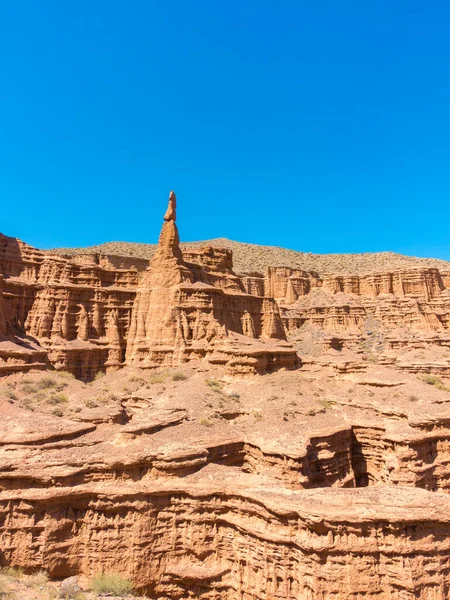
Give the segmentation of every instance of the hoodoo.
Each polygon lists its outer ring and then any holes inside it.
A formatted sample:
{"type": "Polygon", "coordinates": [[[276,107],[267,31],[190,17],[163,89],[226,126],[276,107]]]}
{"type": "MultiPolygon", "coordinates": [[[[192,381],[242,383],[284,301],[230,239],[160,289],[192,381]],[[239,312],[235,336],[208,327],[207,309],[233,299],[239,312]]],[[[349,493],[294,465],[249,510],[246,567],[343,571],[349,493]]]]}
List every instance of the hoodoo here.
{"type": "Polygon", "coordinates": [[[217,364],[225,364],[231,372],[253,372],[262,373],[282,367],[295,368],[299,362],[294,349],[287,343],[277,304],[272,298],[261,298],[247,294],[241,279],[233,273],[231,254],[209,247],[202,248],[184,258],[179,245],[179,237],[176,222],[176,195],[171,192],[158,244],[154,256],[139,285],[132,312],[127,351],[127,363],[148,367],[165,365],[173,366],[187,361],[206,358],[217,364]]]}

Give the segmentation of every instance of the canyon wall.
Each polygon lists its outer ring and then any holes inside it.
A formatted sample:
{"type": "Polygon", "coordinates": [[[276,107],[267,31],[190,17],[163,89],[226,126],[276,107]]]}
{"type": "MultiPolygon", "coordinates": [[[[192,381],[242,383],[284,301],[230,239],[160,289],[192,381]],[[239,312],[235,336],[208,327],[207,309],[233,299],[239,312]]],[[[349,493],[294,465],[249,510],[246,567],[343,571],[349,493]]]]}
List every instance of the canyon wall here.
{"type": "Polygon", "coordinates": [[[301,357],[335,348],[355,351],[376,360],[415,372],[450,374],[450,363],[445,354],[450,345],[450,271],[421,266],[359,275],[323,274],[286,267],[269,267],[264,275],[256,273],[239,276],[233,272],[232,250],[209,247],[180,249],[175,213],[175,198],[172,194],[157,250],[151,262],[137,258],[90,254],[67,257],[41,252],[16,239],[0,236],[0,373],[39,368],[49,364],[60,370],[66,370],[85,380],[92,379],[98,371],[110,371],[130,363],[153,367],[203,359],[227,365],[231,373],[262,372],[282,367],[295,368],[299,363],[289,339],[301,357]],[[404,354],[430,350],[434,352],[426,360],[404,354]]]}
{"type": "Polygon", "coordinates": [[[7,373],[19,368],[17,361],[12,359],[12,351],[28,357],[32,349],[36,353],[36,360],[22,360],[23,370],[40,366],[47,362],[57,369],[67,371],[84,380],[91,380],[98,371],[110,371],[132,363],[147,367],[166,366],[210,357],[216,364],[227,364],[231,372],[260,373],[279,368],[295,368],[298,363],[296,352],[287,342],[278,306],[273,298],[248,295],[241,279],[232,271],[232,255],[230,251],[211,248],[193,249],[182,255],[175,218],[176,198],[172,192],[156,253],[150,264],[142,259],[95,255],[78,255],[70,258],[43,253],[13,238],[0,237],[1,300],[0,307],[0,333],[4,338],[0,351],[0,371],[7,373]]]}
{"type": "Polygon", "coordinates": [[[40,566],[43,562],[52,577],[64,577],[75,573],[120,572],[134,580],[139,589],[161,599],[201,598],[219,600],[300,599],[325,600],[389,598],[393,600],[436,600],[448,597],[450,586],[448,563],[450,531],[448,498],[432,501],[418,490],[408,497],[395,490],[361,490],[357,506],[351,506],[337,490],[289,493],[247,489],[194,486],[167,484],[132,490],[122,486],[71,490],[64,488],[53,494],[33,492],[3,495],[0,518],[11,526],[3,556],[10,563],[40,566]],[[390,509],[382,504],[388,501],[390,509]]]}

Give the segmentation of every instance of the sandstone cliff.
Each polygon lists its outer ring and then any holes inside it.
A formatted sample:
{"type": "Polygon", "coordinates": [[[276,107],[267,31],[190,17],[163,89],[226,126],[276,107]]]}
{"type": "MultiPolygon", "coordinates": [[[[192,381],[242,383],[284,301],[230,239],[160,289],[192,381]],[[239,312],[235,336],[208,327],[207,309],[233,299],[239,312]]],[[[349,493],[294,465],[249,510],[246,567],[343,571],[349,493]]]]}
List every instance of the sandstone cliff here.
{"type": "Polygon", "coordinates": [[[450,395],[411,376],[373,366],[362,376],[334,376],[324,370],[305,378],[299,369],[231,383],[221,370],[213,370],[219,389],[211,389],[207,375],[185,367],[184,380],[159,370],[155,380],[150,371],[127,367],[90,384],[54,375],[53,389],[65,386],[64,418],[45,411],[53,392],[48,388],[46,401],[40,383],[48,381],[38,374],[8,378],[17,398],[12,403],[0,396],[3,419],[0,425],[0,565],[46,570],[53,579],[79,575],[85,581],[98,572],[118,572],[131,579],[139,591],[168,600],[198,598],[322,600],[348,599],[445,600],[449,587],[449,494],[450,395]],[[114,391],[96,409],[92,400],[107,389],[114,391]],[[39,391],[30,398],[30,385],[39,391]]]}
{"type": "Polygon", "coordinates": [[[287,342],[277,303],[270,297],[257,297],[246,292],[243,281],[232,271],[232,253],[208,247],[183,254],[180,248],[176,219],[176,196],[171,193],[157,250],[150,264],[146,260],[95,255],[77,255],[71,258],[41,252],[13,238],[0,237],[0,267],[4,277],[1,295],[0,330],[11,342],[0,347],[0,356],[6,356],[1,368],[6,373],[18,368],[18,362],[8,359],[12,342],[20,352],[19,336],[28,336],[39,352],[38,361],[23,361],[25,370],[48,360],[56,369],[72,372],[76,377],[86,380],[92,379],[97,372],[118,369],[127,362],[151,367],[207,358],[218,364],[227,364],[231,373],[261,373],[278,368],[295,368],[298,364],[296,352],[287,342]]]}
{"type": "Polygon", "coordinates": [[[445,600],[449,597],[450,469],[450,272],[440,264],[390,265],[381,270],[330,273],[290,265],[268,264],[265,273],[236,274],[230,248],[181,246],[176,221],[176,196],[171,192],[159,241],[151,260],[90,253],[71,256],[41,252],[16,239],[0,235],[0,567],[43,569],[54,579],[77,575],[84,586],[95,573],[117,572],[131,579],[139,592],[166,600],[342,600],[445,600]]]}
{"type": "Polygon", "coordinates": [[[172,191],[156,252],[138,288],[132,316],[127,352],[127,363],[146,366],[175,365],[193,358],[198,359],[208,356],[217,364],[227,364],[232,372],[256,372],[263,373],[268,369],[298,366],[295,351],[287,344],[275,343],[286,339],[277,304],[273,299],[256,297],[246,293],[241,280],[232,273],[231,256],[209,248],[183,256],[179,244],[179,238],[176,223],[176,197],[172,191]]]}

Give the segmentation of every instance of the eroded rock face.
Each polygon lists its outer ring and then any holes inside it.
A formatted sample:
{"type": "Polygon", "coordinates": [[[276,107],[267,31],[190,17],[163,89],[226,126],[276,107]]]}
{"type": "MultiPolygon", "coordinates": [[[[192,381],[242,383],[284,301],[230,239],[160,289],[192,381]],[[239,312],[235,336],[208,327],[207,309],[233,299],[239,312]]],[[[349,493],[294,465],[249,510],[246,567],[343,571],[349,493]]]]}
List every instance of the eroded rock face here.
{"type": "Polygon", "coordinates": [[[131,579],[139,592],[166,600],[362,600],[447,600],[450,595],[450,353],[450,273],[422,266],[360,275],[324,275],[286,267],[269,267],[266,273],[235,274],[231,250],[212,247],[180,249],[176,218],[176,196],[171,192],[158,246],[151,262],[118,256],[46,254],[10,237],[0,236],[0,447],[0,565],[46,570],[52,578],[78,577],[84,584],[96,572],[117,572],[131,579]],[[99,370],[107,372],[102,379],[93,378],[99,370]]]}
{"type": "MultiPolygon", "coordinates": [[[[107,371],[119,368],[126,363],[152,367],[212,357],[216,364],[227,364],[231,372],[263,373],[276,368],[294,368],[299,364],[296,352],[287,342],[277,303],[271,298],[248,294],[241,279],[232,271],[232,251],[206,248],[182,254],[176,222],[176,196],[171,191],[158,246],[150,265],[145,260],[95,255],[79,255],[69,258],[45,254],[12,238],[1,237],[0,263],[4,276],[0,307],[0,333],[20,349],[18,337],[29,336],[39,349],[39,364],[48,360],[57,370],[66,370],[85,380],[92,379],[99,370],[107,371]]],[[[2,349],[5,354],[10,351],[10,344],[2,349]]],[[[1,363],[0,368],[6,371],[8,365],[1,363]]]]}
{"type": "Polygon", "coordinates": [[[155,381],[151,371],[127,367],[89,385],[54,374],[54,387],[65,385],[64,417],[54,417],[41,397],[32,400],[33,411],[27,410],[30,385],[39,389],[39,374],[7,378],[18,397],[12,404],[0,394],[0,566],[12,565],[29,570],[45,569],[52,579],[78,576],[85,583],[96,572],[116,572],[132,580],[138,591],[165,600],[220,599],[336,600],[340,598],[378,600],[446,600],[449,591],[450,529],[450,395],[445,389],[435,389],[413,375],[371,365],[364,374],[341,375],[325,371],[305,377],[301,370],[279,371],[265,377],[230,379],[223,368],[206,374],[185,365],[182,379],[179,371],[159,371],[155,381]],[[91,401],[106,389],[115,392],[95,408],[91,401]],[[215,392],[211,390],[209,377],[214,377],[215,392]]]}
{"type": "MultiPolygon", "coordinates": [[[[287,335],[305,364],[311,363],[312,356],[333,350],[352,351],[383,364],[394,364],[410,372],[450,374],[450,361],[445,353],[450,346],[450,309],[449,272],[435,267],[415,267],[361,275],[319,274],[289,267],[269,267],[264,275],[254,273],[240,277],[234,273],[231,250],[212,247],[180,249],[176,218],[176,196],[171,192],[158,247],[150,264],[146,260],[93,254],[68,257],[45,254],[13,238],[0,236],[0,270],[3,274],[0,308],[1,372],[42,367],[48,361],[58,369],[67,370],[84,379],[90,379],[100,370],[106,371],[119,368],[127,363],[150,367],[208,359],[217,364],[228,364],[231,373],[248,373],[298,365],[298,360],[286,340],[287,335]]],[[[355,360],[350,360],[348,368],[355,368],[355,360]]]]}
{"type": "Polygon", "coordinates": [[[277,304],[273,299],[256,297],[246,293],[241,280],[233,273],[231,253],[208,248],[183,255],[180,249],[178,231],[175,221],[176,207],[176,198],[172,191],[156,252],[139,285],[133,310],[127,350],[127,363],[148,367],[176,365],[190,360],[207,357],[216,364],[226,364],[231,372],[263,373],[270,369],[296,367],[298,362],[292,347],[285,343],[285,334],[277,304]]]}
{"type": "Polygon", "coordinates": [[[415,267],[388,272],[362,275],[326,275],[322,277],[315,273],[286,268],[268,268],[264,276],[246,276],[243,282],[248,293],[258,296],[270,294],[276,299],[281,311],[283,323],[289,339],[294,342],[304,362],[310,361],[309,354],[319,354],[332,350],[350,350],[382,364],[395,364],[403,369],[415,372],[447,375],[450,371],[450,362],[446,352],[450,345],[450,292],[448,288],[448,273],[431,267],[415,267]]]}
{"type": "Polygon", "coordinates": [[[447,563],[450,527],[448,520],[449,500],[430,502],[427,493],[403,494],[397,490],[363,490],[354,506],[349,505],[344,494],[337,490],[302,492],[286,494],[255,489],[224,488],[219,485],[205,487],[163,483],[131,490],[127,486],[78,489],[70,493],[64,489],[55,494],[32,492],[10,495],[7,509],[0,512],[0,517],[14,520],[22,532],[12,534],[7,559],[14,564],[41,565],[43,551],[50,576],[60,578],[75,572],[120,572],[133,579],[139,588],[159,598],[257,599],[261,598],[326,599],[389,598],[394,600],[444,598],[450,587],[447,563]],[[20,537],[33,539],[26,547],[21,545],[20,537]],[[429,570],[435,574],[433,578],[426,577],[429,570]],[[424,539],[429,541],[424,555],[424,539]],[[389,510],[383,503],[396,507],[389,510]]]}

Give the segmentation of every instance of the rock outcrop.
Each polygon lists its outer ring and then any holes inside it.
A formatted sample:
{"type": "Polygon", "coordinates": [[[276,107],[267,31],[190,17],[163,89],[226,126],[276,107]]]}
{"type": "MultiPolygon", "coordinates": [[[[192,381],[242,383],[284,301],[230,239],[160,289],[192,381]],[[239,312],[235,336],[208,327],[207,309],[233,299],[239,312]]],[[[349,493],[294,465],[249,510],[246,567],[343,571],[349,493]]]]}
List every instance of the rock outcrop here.
{"type": "MultiPolygon", "coordinates": [[[[7,357],[11,352],[11,342],[16,344],[15,354],[22,349],[27,356],[31,347],[36,347],[41,362],[48,362],[60,370],[67,370],[84,379],[91,379],[97,371],[117,368],[123,364],[131,311],[140,272],[147,266],[147,261],[96,256],[78,256],[70,259],[40,252],[15,239],[1,236],[0,268],[4,277],[2,288],[1,303],[7,316],[7,342],[0,343],[0,356],[7,357]]],[[[0,369],[8,370],[10,361],[5,358],[6,364],[0,363],[0,369]]]]}
{"type": "MultiPolygon", "coordinates": [[[[6,372],[12,343],[16,344],[15,352],[19,352],[18,337],[28,337],[32,346],[38,353],[36,362],[30,359],[28,348],[26,364],[40,366],[47,361],[57,369],[67,371],[84,380],[92,379],[98,371],[110,371],[121,367],[126,363],[152,367],[208,358],[216,364],[227,364],[231,373],[260,373],[279,368],[295,368],[298,364],[297,352],[287,341],[277,303],[271,297],[248,294],[242,279],[233,272],[231,251],[207,247],[182,254],[176,223],[176,197],[172,191],[157,250],[151,262],[139,259],[91,255],[67,257],[43,253],[13,238],[0,237],[0,267],[4,277],[1,288],[0,333],[9,340],[8,344],[0,342],[0,368],[6,372]]],[[[15,369],[19,369],[19,362],[12,360],[15,369]]]]}
{"type": "Polygon", "coordinates": [[[156,252],[139,285],[132,313],[127,350],[127,363],[149,367],[175,365],[194,359],[208,357],[216,364],[226,364],[231,372],[254,372],[261,373],[282,367],[295,368],[298,362],[295,351],[285,341],[285,334],[277,304],[272,298],[254,296],[247,294],[241,281],[232,271],[231,254],[208,248],[183,256],[179,244],[179,237],[175,220],[176,210],[176,195],[171,191],[168,208],[156,252]]]}
{"type": "Polygon", "coordinates": [[[206,376],[185,367],[185,381],[170,377],[169,371],[153,384],[149,371],[126,368],[89,385],[55,375],[55,390],[65,382],[70,407],[64,419],[42,414],[41,400],[33,400],[33,413],[18,404],[30,385],[40,389],[39,375],[9,379],[18,397],[11,405],[0,396],[3,417],[0,427],[0,566],[10,565],[32,571],[44,568],[52,579],[77,576],[85,581],[98,572],[119,573],[132,580],[138,591],[165,600],[196,598],[237,600],[243,597],[250,599],[334,600],[339,598],[378,600],[447,599],[449,590],[450,530],[450,419],[448,391],[433,389],[416,377],[373,367],[361,376],[303,376],[300,370],[279,372],[263,378],[243,378],[238,389],[224,377],[209,397],[206,376]],[[105,388],[120,390],[124,382],[135,389],[105,400],[98,413],[89,400],[105,388]],[[419,395],[411,401],[412,389],[419,395]],[[211,410],[205,425],[205,410],[211,410]]]}
{"type": "Polygon", "coordinates": [[[181,248],[176,221],[176,196],[171,192],[157,248],[151,260],[96,254],[59,255],[41,252],[16,239],[0,237],[0,566],[20,567],[31,573],[43,568],[53,580],[76,576],[82,587],[97,573],[118,573],[132,580],[137,592],[165,600],[448,600],[450,587],[450,271],[423,264],[371,273],[320,274],[299,268],[272,266],[262,273],[236,274],[231,249],[211,246],[181,248]]]}
{"type": "Polygon", "coordinates": [[[280,308],[284,326],[290,340],[294,341],[301,356],[305,361],[310,352],[318,354],[334,349],[355,351],[383,364],[394,364],[403,369],[424,373],[449,374],[450,364],[445,350],[450,347],[450,290],[448,286],[448,273],[433,267],[418,267],[361,275],[345,275],[327,274],[321,277],[316,273],[286,268],[274,267],[267,269],[265,275],[246,276],[243,280],[246,292],[259,297],[269,294],[275,298],[280,308]],[[405,352],[422,352],[424,356],[405,356],[405,352]]]}

